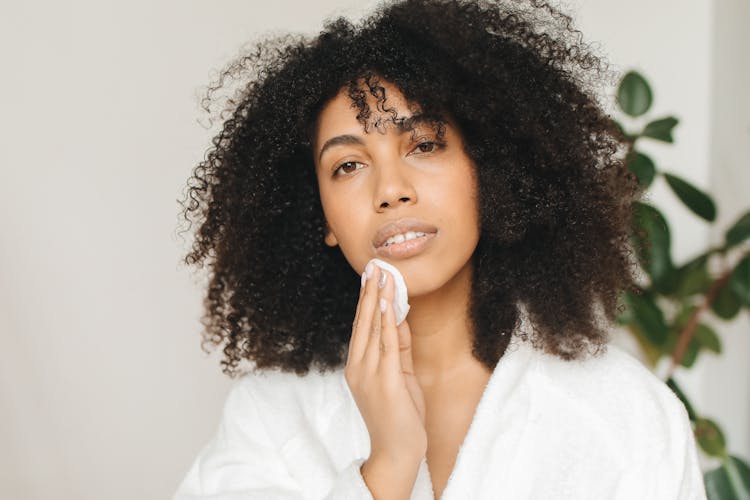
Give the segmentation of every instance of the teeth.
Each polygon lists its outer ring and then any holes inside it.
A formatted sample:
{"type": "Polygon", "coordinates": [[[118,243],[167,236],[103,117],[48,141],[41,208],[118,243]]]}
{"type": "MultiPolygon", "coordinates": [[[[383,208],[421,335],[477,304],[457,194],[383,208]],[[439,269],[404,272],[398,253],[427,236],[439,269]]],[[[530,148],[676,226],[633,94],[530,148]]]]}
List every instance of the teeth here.
{"type": "Polygon", "coordinates": [[[395,235],[387,239],[384,246],[389,246],[396,243],[400,243],[420,237],[427,235],[423,232],[411,232],[411,231],[404,234],[395,235]]]}

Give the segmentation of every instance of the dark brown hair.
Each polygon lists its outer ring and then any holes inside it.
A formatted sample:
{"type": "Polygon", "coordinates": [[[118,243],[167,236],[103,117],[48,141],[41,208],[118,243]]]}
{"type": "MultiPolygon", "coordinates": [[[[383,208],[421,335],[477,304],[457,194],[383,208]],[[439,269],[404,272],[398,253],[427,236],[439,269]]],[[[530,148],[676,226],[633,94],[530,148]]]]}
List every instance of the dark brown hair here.
{"type": "Polygon", "coordinates": [[[197,223],[193,245],[184,262],[209,269],[204,319],[204,348],[223,346],[223,371],[233,377],[241,372],[241,360],[250,361],[257,369],[277,368],[303,375],[314,365],[323,371],[344,366],[359,289],[358,278],[339,250],[323,244],[325,222],[319,197],[310,138],[320,109],[343,87],[363,112],[368,110],[357,82],[367,82],[366,91],[381,95],[378,77],[393,83],[409,101],[435,117],[451,116],[463,135],[467,153],[477,167],[481,232],[475,255],[469,315],[474,327],[473,355],[492,370],[519,324],[522,308],[529,315],[534,346],[567,360],[602,351],[608,339],[606,319],[612,321],[621,311],[620,292],[634,287],[634,261],[629,243],[631,204],[640,195],[637,180],[623,165],[624,139],[600,107],[591,84],[607,72],[601,59],[590,52],[568,17],[546,3],[440,0],[410,0],[386,3],[356,25],[344,18],[328,20],[318,36],[289,35],[262,40],[226,68],[206,96],[208,107],[229,81],[241,81],[240,91],[225,103],[222,128],[204,160],[194,168],[182,206],[185,220],[197,223]]]}

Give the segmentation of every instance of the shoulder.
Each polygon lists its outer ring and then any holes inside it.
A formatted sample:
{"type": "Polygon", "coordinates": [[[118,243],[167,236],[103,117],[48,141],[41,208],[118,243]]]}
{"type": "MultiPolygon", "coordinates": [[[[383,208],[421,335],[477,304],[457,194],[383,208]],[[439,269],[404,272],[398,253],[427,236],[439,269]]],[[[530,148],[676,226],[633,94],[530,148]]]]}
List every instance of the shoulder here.
{"type": "Polygon", "coordinates": [[[574,413],[576,417],[609,434],[612,439],[629,447],[652,446],[654,442],[665,442],[665,437],[672,436],[680,440],[690,428],[685,407],[668,386],[638,360],[617,346],[610,344],[598,354],[582,360],[568,361],[542,353],[537,354],[537,373],[540,383],[536,390],[549,400],[558,402],[564,412],[574,413]]]}
{"type": "Polygon", "coordinates": [[[336,409],[345,395],[341,389],[342,374],[340,370],[321,373],[311,369],[307,374],[301,376],[294,373],[277,370],[256,370],[246,373],[237,379],[231,387],[224,406],[224,418],[235,421],[239,425],[247,424],[255,428],[259,425],[263,426],[269,435],[273,435],[283,443],[286,433],[292,433],[301,428],[309,427],[327,418],[326,414],[331,408],[336,409]]]}
{"type": "Polygon", "coordinates": [[[288,409],[302,409],[307,410],[317,407],[324,402],[340,398],[341,394],[340,380],[343,376],[341,370],[330,371],[323,373],[311,369],[306,375],[300,375],[275,369],[273,370],[256,370],[246,373],[236,380],[231,389],[229,399],[236,399],[246,403],[251,401],[260,408],[271,408],[278,412],[288,409]]]}

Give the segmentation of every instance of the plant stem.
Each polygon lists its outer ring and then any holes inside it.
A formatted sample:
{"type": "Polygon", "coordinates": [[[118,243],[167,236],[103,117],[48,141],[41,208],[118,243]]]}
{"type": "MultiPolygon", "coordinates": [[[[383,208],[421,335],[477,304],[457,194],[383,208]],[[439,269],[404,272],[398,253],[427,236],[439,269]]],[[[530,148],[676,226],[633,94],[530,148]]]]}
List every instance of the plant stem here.
{"type": "MultiPolygon", "coordinates": [[[[666,379],[672,376],[677,366],[679,366],[687,350],[689,344],[699,323],[701,314],[709,308],[719,291],[731,277],[733,270],[730,268],[723,273],[711,286],[705,296],[703,303],[694,312],[685,326],[681,331],[673,352],[670,366],[666,379]]],[[[746,252],[741,258],[750,255],[750,252],[746,252]]]]}
{"type": "Polygon", "coordinates": [[[667,378],[672,376],[676,368],[681,362],[687,350],[689,344],[699,323],[701,314],[709,308],[719,291],[726,283],[729,279],[732,273],[731,268],[722,274],[711,286],[707,293],[701,305],[694,311],[686,325],[681,331],[673,352],[671,364],[668,373],[667,378]]]}

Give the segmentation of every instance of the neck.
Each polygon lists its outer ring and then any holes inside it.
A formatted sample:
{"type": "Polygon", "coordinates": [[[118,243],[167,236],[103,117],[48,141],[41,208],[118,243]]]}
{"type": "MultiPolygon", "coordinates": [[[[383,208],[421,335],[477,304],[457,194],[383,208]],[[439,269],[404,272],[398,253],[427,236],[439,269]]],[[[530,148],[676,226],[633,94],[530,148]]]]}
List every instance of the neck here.
{"type": "Polygon", "coordinates": [[[470,262],[465,267],[443,286],[431,293],[410,298],[410,307],[408,321],[412,337],[412,354],[415,373],[421,384],[429,385],[450,379],[451,375],[463,368],[474,359],[471,353],[473,337],[468,311],[471,288],[472,270],[470,262]]]}

